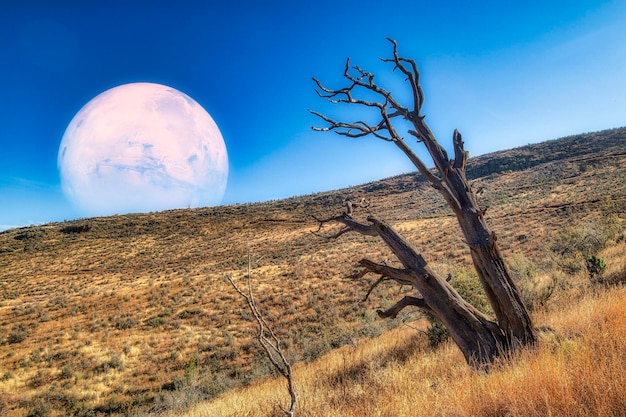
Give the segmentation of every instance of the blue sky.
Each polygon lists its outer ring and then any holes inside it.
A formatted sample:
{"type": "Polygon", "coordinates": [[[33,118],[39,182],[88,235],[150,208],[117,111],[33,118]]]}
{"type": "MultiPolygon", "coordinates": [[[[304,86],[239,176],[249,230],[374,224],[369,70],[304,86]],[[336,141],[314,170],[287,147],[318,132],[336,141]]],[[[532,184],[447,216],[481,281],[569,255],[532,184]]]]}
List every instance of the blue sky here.
{"type": "Polygon", "coordinates": [[[224,136],[230,159],[230,176],[223,204],[270,200],[341,188],[413,170],[396,148],[369,137],[358,141],[310,130],[321,123],[307,111],[311,109],[352,121],[360,116],[352,109],[337,109],[316,96],[311,77],[317,77],[330,87],[343,87],[341,76],[346,58],[377,75],[377,79],[393,88],[401,83],[378,58],[390,56],[389,36],[398,41],[400,54],[418,61],[426,97],[424,112],[435,135],[447,147],[455,127],[461,131],[472,156],[567,135],[626,125],[626,1],[394,1],[205,1],[52,1],[4,0],[0,8],[0,228],[73,219],[80,216],[62,194],[57,166],[57,151],[66,126],[81,107],[98,94],[117,85],[142,81],[166,84],[190,95],[212,115],[224,136]]]}

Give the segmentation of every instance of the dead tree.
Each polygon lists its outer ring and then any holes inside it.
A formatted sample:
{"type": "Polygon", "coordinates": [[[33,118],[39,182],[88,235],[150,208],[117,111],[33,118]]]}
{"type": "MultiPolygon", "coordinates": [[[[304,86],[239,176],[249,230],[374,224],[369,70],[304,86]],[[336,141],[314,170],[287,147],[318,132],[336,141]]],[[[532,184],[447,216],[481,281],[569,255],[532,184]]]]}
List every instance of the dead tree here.
{"type": "Polygon", "coordinates": [[[528,311],[500,253],[495,234],[488,227],[476,196],[464,174],[469,153],[465,151],[461,135],[456,129],[453,135],[454,158],[449,158],[445,149],[440,145],[427,125],[421,111],[424,100],[424,93],[420,85],[420,75],[416,62],[398,55],[396,41],[389,39],[393,47],[393,58],[380,58],[384,63],[389,63],[404,76],[412,94],[411,102],[408,106],[395,99],[391,92],[376,84],[375,75],[351,64],[348,57],[343,75],[348,82],[347,87],[336,89],[327,88],[318,79],[314,78],[319,96],[335,104],[348,104],[375,111],[380,118],[376,125],[361,120],[348,123],[336,120],[314,111],[310,111],[327,123],[327,127],[312,127],[317,131],[331,131],[350,138],[358,138],[370,135],[393,144],[405,154],[424,178],[440,193],[454,213],[470,251],[473,264],[495,314],[495,320],[488,317],[463,299],[446,280],[438,276],[429,268],[425,259],[388,224],[372,216],[367,217],[367,222],[359,221],[347,213],[319,220],[320,229],[329,222],[341,223],[344,228],[328,238],[337,238],[345,233],[354,232],[364,235],[380,237],[402,264],[402,269],[364,259],[359,262],[363,269],[359,275],[373,273],[381,277],[374,286],[388,278],[404,285],[410,285],[418,292],[419,296],[406,296],[387,311],[378,311],[381,318],[395,317],[406,306],[414,306],[426,311],[441,321],[448,330],[451,337],[463,353],[467,362],[473,366],[485,368],[497,357],[535,343],[536,337],[528,311]],[[398,117],[411,123],[406,133],[425,146],[434,164],[432,171],[416,154],[392,122],[398,117]],[[374,100],[359,98],[365,96],[374,100]]]}
{"type": "Polygon", "coordinates": [[[240,289],[234,281],[232,275],[226,275],[226,278],[235,290],[245,301],[257,324],[257,338],[266,356],[271,363],[274,369],[286,380],[288,392],[290,396],[290,407],[286,409],[279,405],[282,412],[288,417],[294,417],[297,400],[297,396],[294,385],[291,363],[287,359],[281,346],[281,342],[259,310],[255,299],[253,295],[251,281],[251,269],[252,261],[250,253],[248,253],[247,293],[240,289]]]}

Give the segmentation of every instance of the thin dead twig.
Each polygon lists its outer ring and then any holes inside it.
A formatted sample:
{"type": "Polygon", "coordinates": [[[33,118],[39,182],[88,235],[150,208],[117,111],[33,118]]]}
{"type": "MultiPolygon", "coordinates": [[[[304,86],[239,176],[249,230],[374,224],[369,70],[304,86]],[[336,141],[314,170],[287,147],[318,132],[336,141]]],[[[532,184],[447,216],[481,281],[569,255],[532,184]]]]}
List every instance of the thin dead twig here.
{"type": "MultiPolygon", "coordinates": [[[[258,325],[257,334],[257,339],[265,352],[266,356],[273,366],[276,371],[287,380],[288,391],[290,396],[290,407],[286,409],[279,405],[279,407],[286,416],[291,417],[295,417],[295,409],[297,401],[297,395],[295,391],[291,364],[287,359],[280,345],[280,340],[259,310],[252,291],[251,276],[251,269],[252,261],[250,253],[248,253],[248,272],[246,276],[247,282],[247,293],[242,290],[234,281],[232,275],[226,275],[226,278],[234,289],[244,299],[254,318],[258,325]]],[[[262,258],[258,258],[256,262],[262,258]]]]}

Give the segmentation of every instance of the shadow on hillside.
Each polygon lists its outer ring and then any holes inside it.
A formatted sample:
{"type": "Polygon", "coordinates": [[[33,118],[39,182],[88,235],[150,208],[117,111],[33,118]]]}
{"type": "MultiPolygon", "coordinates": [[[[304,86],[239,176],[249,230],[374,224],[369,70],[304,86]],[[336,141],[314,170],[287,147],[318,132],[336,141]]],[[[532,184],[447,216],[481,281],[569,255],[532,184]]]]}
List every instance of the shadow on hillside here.
{"type": "Polygon", "coordinates": [[[357,347],[342,352],[343,365],[336,372],[330,375],[326,382],[330,385],[334,387],[362,382],[367,379],[368,374],[378,369],[385,368],[392,364],[403,365],[411,359],[428,349],[428,341],[425,335],[421,333],[416,333],[387,349],[380,356],[364,353],[357,347]]]}

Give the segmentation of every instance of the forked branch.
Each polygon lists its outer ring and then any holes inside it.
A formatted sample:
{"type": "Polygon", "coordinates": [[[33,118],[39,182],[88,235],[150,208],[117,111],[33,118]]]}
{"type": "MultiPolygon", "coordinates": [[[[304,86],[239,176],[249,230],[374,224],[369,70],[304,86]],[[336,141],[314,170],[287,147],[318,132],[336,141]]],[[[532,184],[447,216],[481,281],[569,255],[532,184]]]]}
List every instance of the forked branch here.
{"type": "Polygon", "coordinates": [[[395,318],[400,311],[409,306],[415,306],[427,312],[433,313],[432,311],[426,303],[423,298],[414,297],[410,296],[405,296],[398,302],[393,306],[387,310],[377,310],[377,313],[380,318],[395,318]]]}
{"type": "Polygon", "coordinates": [[[232,275],[226,275],[226,278],[239,295],[244,299],[258,326],[257,331],[257,338],[268,359],[279,374],[286,379],[290,398],[290,407],[286,409],[279,405],[280,408],[285,415],[289,417],[294,417],[297,398],[293,382],[292,368],[281,347],[280,341],[259,310],[255,300],[253,296],[251,282],[251,259],[249,253],[248,258],[247,293],[240,289],[234,281],[232,275]]]}
{"type": "Polygon", "coordinates": [[[391,38],[387,38],[393,45],[393,53],[394,57],[391,59],[380,58],[382,62],[393,62],[395,65],[394,70],[398,69],[405,75],[410,84],[413,95],[414,108],[413,112],[418,116],[421,112],[421,108],[424,102],[424,94],[419,82],[420,74],[416,62],[413,60],[400,57],[397,50],[397,42],[391,38]],[[411,70],[407,69],[404,63],[411,65],[411,70]]]}
{"type": "Polygon", "coordinates": [[[362,270],[350,276],[350,278],[359,279],[370,273],[374,273],[380,275],[379,279],[371,285],[363,300],[363,301],[367,301],[372,291],[383,282],[392,280],[401,285],[413,285],[415,282],[415,277],[410,272],[405,269],[401,269],[388,266],[386,263],[376,263],[368,259],[362,259],[359,263],[364,267],[362,270]]]}
{"type": "MultiPolygon", "coordinates": [[[[388,39],[393,45],[393,58],[380,58],[384,62],[392,63],[406,78],[412,93],[412,109],[402,104],[388,91],[377,84],[373,75],[357,66],[350,66],[348,58],[343,76],[350,82],[347,87],[336,89],[325,87],[318,79],[312,78],[317,86],[316,93],[334,104],[346,103],[378,109],[379,123],[369,123],[362,120],[351,122],[342,122],[315,111],[309,111],[329,125],[325,127],[311,127],[317,131],[333,131],[339,135],[356,138],[372,135],[377,138],[394,143],[410,160],[422,175],[438,190],[445,194],[450,194],[441,183],[451,165],[446,150],[441,147],[425,122],[421,111],[424,100],[424,94],[420,84],[420,74],[416,62],[398,55],[397,44],[394,40],[388,39]],[[434,175],[428,167],[406,143],[403,137],[395,128],[391,120],[400,117],[410,122],[414,128],[407,130],[407,133],[424,143],[441,177],[434,175]],[[358,92],[365,91],[371,93],[378,97],[379,101],[365,100],[356,97],[358,92]],[[354,76],[350,70],[356,73],[354,76]]],[[[455,147],[455,167],[464,167],[463,160],[455,147]]],[[[453,200],[453,196],[447,195],[446,200],[453,200]]],[[[460,149],[463,141],[459,141],[460,149]]]]}
{"type": "Polygon", "coordinates": [[[325,238],[329,240],[335,239],[348,232],[356,232],[362,235],[373,236],[378,236],[374,225],[361,223],[357,221],[348,214],[344,212],[342,214],[322,219],[312,216],[319,224],[317,231],[311,232],[317,236],[325,238]],[[344,225],[344,228],[333,234],[329,235],[324,235],[320,233],[323,227],[328,223],[332,223],[335,222],[340,223],[344,225]]]}
{"type": "MultiPolygon", "coordinates": [[[[413,250],[388,224],[372,216],[367,217],[369,224],[360,223],[344,212],[343,214],[322,219],[315,218],[319,223],[319,227],[315,235],[322,236],[319,232],[327,222],[339,222],[345,227],[330,236],[323,236],[329,239],[334,239],[348,232],[357,232],[364,235],[380,237],[387,245],[401,262],[405,268],[398,268],[390,266],[385,262],[381,263],[374,262],[368,259],[363,259],[358,263],[364,268],[349,277],[359,279],[370,273],[379,275],[378,279],[371,285],[363,300],[367,300],[374,289],[383,282],[394,281],[401,285],[408,285],[418,289],[422,286],[422,282],[434,279],[434,274],[428,269],[425,261],[421,255],[413,250]]],[[[393,307],[386,311],[379,311],[379,317],[384,318],[393,318],[403,309],[409,305],[418,307],[428,312],[433,311],[422,298],[406,296],[393,307]]]]}
{"type": "Polygon", "coordinates": [[[414,285],[416,278],[409,270],[402,268],[396,268],[386,265],[386,263],[377,263],[367,259],[363,259],[358,263],[365,268],[364,269],[350,277],[355,278],[360,278],[369,273],[373,273],[392,280],[401,285],[414,285]]]}

